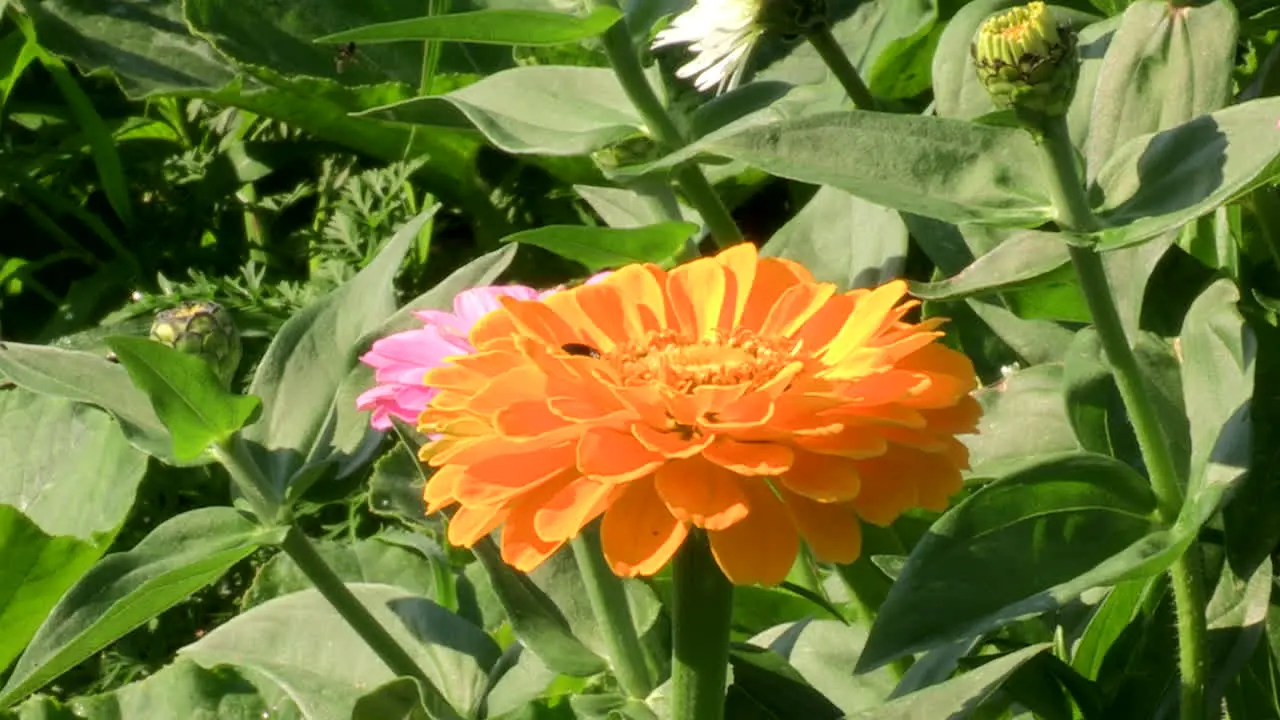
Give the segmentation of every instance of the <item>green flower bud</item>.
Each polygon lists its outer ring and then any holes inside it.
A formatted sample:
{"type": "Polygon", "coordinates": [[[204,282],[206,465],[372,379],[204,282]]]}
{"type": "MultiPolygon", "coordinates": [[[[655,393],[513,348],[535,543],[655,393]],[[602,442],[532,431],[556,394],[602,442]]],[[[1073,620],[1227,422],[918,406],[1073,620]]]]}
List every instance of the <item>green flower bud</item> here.
{"type": "Polygon", "coordinates": [[[229,312],[218,304],[206,301],[189,302],[157,314],[150,331],[151,339],[187,354],[195,355],[206,360],[212,367],[225,386],[229,386],[241,359],[242,349],[240,335],[229,312]]]}
{"type": "Polygon", "coordinates": [[[1014,110],[1024,122],[1031,121],[1037,124],[1044,118],[1065,115],[1074,92],[1079,69],[1075,35],[1067,26],[1059,27],[1045,2],[1036,1],[988,18],[982,25],[971,49],[978,75],[998,108],[1014,110]]]}

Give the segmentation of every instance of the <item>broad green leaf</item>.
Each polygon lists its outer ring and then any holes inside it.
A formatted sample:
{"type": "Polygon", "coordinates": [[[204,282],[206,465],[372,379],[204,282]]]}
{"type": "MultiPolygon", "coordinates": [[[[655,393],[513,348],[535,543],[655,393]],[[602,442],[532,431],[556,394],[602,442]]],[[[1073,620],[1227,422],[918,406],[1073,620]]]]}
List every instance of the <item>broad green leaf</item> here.
{"type": "Polygon", "coordinates": [[[63,592],[77,581],[103,553],[106,543],[97,543],[70,536],[55,536],[43,530],[29,518],[8,505],[0,505],[0,554],[5,560],[0,566],[0,624],[5,630],[0,637],[0,668],[6,668],[20,654],[63,592]]]}
{"type": "Polygon", "coordinates": [[[962,271],[943,281],[925,283],[911,282],[911,294],[927,300],[955,299],[998,290],[1013,289],[1023,285],[1036,282],[1070,262],[1067,245],[1061,235],[1033,230],[1025,230],[1016,233],[976,260],[962,271]]]}
{"type": "Polygon", "coordinates": [[[740,161],[776,176],[816,184],[829,185],[879,205],[950,222],[976,222],[998,225],[1038,225],[1053,218],[1038,150],[1029,135],[1020,129],[984,125],[949,119],[844,111],[726,128],[701,139],[682,150],[653,163],[625,168],[616,174],[624,178],[667,170],[699,156],[721,157],[740,161]]]}
{"type": "Polygon", "coordinates": [[[1123,248],[1102,254],[1104,268],[1115,304],[1127,336],[1131,338],[1137,337],[1141,330],[1140,320],[1148,282],[1158,263],[1164,256],[1172,243],[1172,236],[1167,235],[1135,247],[1123,248]]]}
{"type": "Polygon", "coordinates": [[[1101,235],[1103,248],[1123,247],[1153,238],[1178,227],[1269,180],[1280,151],[1280,97],[1247,102],[1196,118],[1169,130],[1135,137],[1116,149],[1098,173],[1092,192],[1099,198],[1096,212],[1107,228],[1101,235]]]}
{"type": "MultiPolygon", "coordinates": [[[[1273,441],[1280,426],[1280,403],[1261,402],[1251,408],[1254,438],[1249,472],[1223,509],[1227,554],[1230,562],[1239,567],[1249,567],[1270,554],[1280,542],[1280,461],[1280,444],[1273,441]]],[[[1262,323],[1250,325],[1258,333],[1256,373],[1253,395],[1259,398],[1280,397],[1280,331],[1262,323]]]]}
{"type": "Polygon", "coordinates": [[[1098,673],[1097,685],[1105,696],[1105,708],[1100,717],[1117,718],[1157,717],[1174,711],[1178,700],[1177,634],[1168,631],[1176,622],[1173,598],[1166,582],[1153,584],[1154,591],[1142,601],[1145,605],[1109,648],[1098,673]]]}
{"type": "Polygon", "coordinates": [[[655,182],[651,183],[639,183],[629,188],[617,188],[577,185],[573,188],[610,227],[621,228],[631,228],[652,225],[676,218],[700,224],[700,219],[697,213],[680,202],[668,184],[655,182]]]}
{"type": "Polygon", "coordinates": [[[1104,660],[1111,647],[1142,610],[1142,604],[1159,579],[1132,580],[1121,583],[1110,589],[1106,597],[1097,607],[1075,646],[1071,664],[1083,677],[1093,680],[1099,679],[1104,660]]]}
{"type": "Polygon", "coordinates": [[[579,720],[659,720],[659,715],[644,702],[614,693],[606,694],[576,694],[569,697],[573,717],[579,720]]]}
{"type": "MultiPolygon", "coordinates": [[[[375,537],[350,543],[331,541],[315,541],[316,550],[340,579],[348,583],[373,583],[397,587],[423,597],[435,599],[434,569],[431,562],[419,553],[381,541],[375,537]]],[[[261,605],[274,598],[313,587],[312,583],[287,554],[280,553],[262,565],[242,600],[241,607],[246,609],[261,605]]]]}
{"type": "Polygon", "coordinates": [[[613,72],[602,68],[559,66],[529,66],[499,72],[471,85],[444,95],[410,99],[370,110],[363,115],[397,123],[453,128],[475,128],[497,147],[513,154],[578,155],[591,152],[635,133],[645,126],[613,72]]]}
{"type": "Polygon", "coordinates": [[[1208,630],[1209,658],[1205,664],[1209,671],[1206,680],[1206,706],[1220,707],[1227,688],[1253,656],[1254,650],[1263,636],[1271,598],[1274,580],[1270,558],[1264,558],[1254,569],[1240,568],[1240,572],[1229,563],[1224,563],[1217,587],[1206,608],[1208,630]]]}
{"type": "Polygon", "coordinates": [[[17,657],[65,590],[71,586],[108,548],[133,505],[136,491],[147,469],[147,456],[129,445],[117,424],[105,413],[86,405],[13,388],[0,392],[0,490],[0,574],[0,652],[0,669],[17,657]]]}
{"type": "Polygon", "coordinates": [[[261,404],[257,397],[232,394],[224,389],[220,380],[210,364],[204,360],[145,338],[115,336],[106,341],[124,365],[135,385],[148,395],[157,415],[169,430],[173,439],[174,455],[181,461],[191,460],[199,456],[212,444],[223,440],[242,428],[260,408],[261,404]]]}
{"type": "Polygon", "coordinates": [[[41,394],[85,403],[99,407],[111,414],[119,423],[125,435],[133,445],[144,452],[167,461],[175,460],[172,440],[145,394],[134,386],[124,368],[106,360],[104,356],[43,346],[0,342],[0,372],[19,387],[41,394]]]}
{"type": "Polygon", "coordinates": [[[339,405],[340,390],[367,347],[359,342],[396,311],[392,281],[419,228],[436,212],[434,206],[402,226],[367,267],[346,283],[289,319],[272,341],[254,375],[249,391],[263,400],[262,419],[245,430],[241,437],[253,444],[259,466],[278,489],[285,489],[307,466],[335,460],[340,464],[359,452],[374,434],[363,414],[344,402],[339,405]]]}
{"type": "Polygon", "coordinates": [[[565,616],[548,595],[526,575],[517,572],[502,561],[497,546],[486,538],[475,545],[473,551],[485,570],[518,638],[551,669],[570,676],[587,676],[596,674],[606,669],[606,663],[574,634],[565,616]]]}
{"type": "Polygon", "coordinates": [[[843,290],[878,285],[901,276],[905,267],[909,234],[900,214],[831,187],[822,187],[796,215],[774,234],[761,250],[761,255],[781,257],[796,261],[812,270],[816,280],[835,283],[843,290]]]}
{"type": "Polygon", "coordinates": [[[1154,498],[1145,480],[1128,466],[1106,456],[1077,452],[1041,460],[986,486],[944,514],[915,547],[885,601],[859,661],[859,669],[872,669],[900,656],[978,634],[1054,608],[1098,583],[1090,578],[1103,563],[1153,531],[1154,498]]]}
{"type": "Polygon", "coordinates": [[[506,668],[485,696],[485,701],[488,717],[496,718],[518,710],[543,694],[560,675],[545,665],[538,656],[517,641],[506,650],[494,671],[495,675],[505,664],[506,668]]]}
{"type": "Polygon", "coordinates": [[[840,709],[814,687],[779,653],[749,644],[735,644],[730,647],[729,661],[731,681],[726,693],[724,712],[725,718],[759,718],[764,719],[803,718],[815,720],[835,720],[843,715],[840,709]]]}
{"type": "Polygon", "coordinates": [[[92,568],[57,603],[18,662],[0,694],[0,707],[7,706],[36,690],[122,636],[186,598],[191,593],[219,578],[226,570],[264,544],[279,541],[281,530],[259,527],[236,511],[222,506],[191,510],[164,522],[128,552],[109,555],[92,568]]]}
{"type": "Polygon", "coordinates": [[[566,225],[550,225],[523,231],[504,238],[506,243],[522,243],[538,246],[581,264],[592,273],[633,263],[653,263],[668,266],[683,249],[699,226],[684,222],[663,222],[645,227],[629,228],[612,228],[566,225]]]}
{"type": "Polygon", "coordinates": [[[1099,336],[1093,328],[1087,328],[1078,332],[1066,356],[1063,383],[1063,392],[1066,411],[1080,446],[1087,451],[1128,460],[1134,459],[1137,448],[1124,407],[1114,380],[1113,372],[1104,354],[1099,336]]]}
{"type": "Polygon", "coordinates": [[[981,667],[962,674],[951,680],[900,697],[874,708],[870,708],[848,716],[846,720],[917,720],[921,718],[950,718],[963,717],[983,702],[1008,676],[1025,663],[1049,648],[1048,643],[1030,646],[990,661],[981,667]]]}
{"type": "Polygon", "coordinates": [[[117,426],[106,413],[82,404],[53,397],[40,396],[22,389],[0,390],[0,458],[0,504],[13,506],[51,536],[70,536],[107,546],[132,507],[136,491],[147,469],[147,456],[130,446],[117,426]]]}
{"type": "Polygon", "coordinates": [[[579,41],[599,35],[622,18],[622,11],[612,7],[596,6],[585,18],[566,13],[519,9],[497,9],[423,16],[418,18],[369,25],[328,35],[317,39],[320,43],[341,43],[356,41],[362,44],[430,40],[512,45],[554,45],[579,41]]]}
{"type": "MultiPolygon", "coordinates": [[[[832,34],[850,60],[860,71],[874,94],[883,98],[911,98],[929,87],[929,63],[932,47],[930,37],[937,21],[937,3],[933,0],[871,0],[867,2],[831,3],[832,34]]],[[[798,86],[824,82],[826,91],[844,98],[845,94],[810,43],[786,43],[786,55],[776,60],[765,47],[757,59],[763,66],[756,79],[783,81],[798,86]]]]}
{"type": "Polygon", "coordinates": [[[1090,132],[1083,149],[1089,180],[1125,142],[1142,134],[1164,130],[1223,107],[1231,96],[1238,28],[1235,9],[1225,2],[1206,3],[1201,6],[1175,7],[1161,0],[1139,0],[1127,8],[1103,58],[1094,95],[1090,132]]]}
{"type": "Polygon", "coordinates": [[[272,720],[288,720],[302,717],[288,698],[265,696],[241,671],[231,667],[205,669],[188,660],[179,659],[149,677],[107,693],[74,699],[68,702],[76,717],[89,718],[250,718],[268,718],[272,720]]]}
{"type": "Polygon", "coordinates": [[[1059,364],[1046,364],[1012,372],[1008,377],[992,386],[979,390],[976,396],[985,409],[977,434],[962,436],[970,452],[971,477],[998,477],[1040,456],[1073,451],[1080,448],[1072,429],[1063,400],[1063,366],[1059,364]]]}
{"type": "MultiPolygon", "coordinates": [[[[396,677],[351,627],[317,591],[307,590],[279,597],[244,612],[180,651],[180,655],[208,668],[231,664],[259,683],[271,682],[285,692],[307,717],[350,717],[355,705],[368,689],[389,683],[396,677]]],[[[478,705],[487,681],[487,674],[500,654],[499,648],[484,632],[434,603],[394,587],[377,584],[350,584],[346,585],[413,658],[458,714],[468,715],[478,705]]]]}
{"type": "Polygon", "coordinates": [[[847,625],[834,620],[816,619],[780,625],[752,638],[750,643],[775,651],[794,668],[804,680],[847,715],[881,705],[892,693],[897,682],[895,670],[883,668],[861,675],[851,675],[867,636],[866,628],[856,625],[847,625]]]}
{"type": "Polygon", "coordinates": [[[1021,318],[999,304],[976,298],[966,298],[964,302],[987,326],[993,334],[1001,340],[1018,355],[1027,367],[1062,360],[1073,338],[1072,331],[1055,322],[1044,320],[1030,320],[1021,318]]]}
{"type": "Polygon", "coordinates": [[[1190,477],[1186,490],[1187,500],[1177,524],[1187,533],[1195,532],[1216,512],[1223,497],[1243,476],[1249,467],[1251,435],[1250,409],[1252,404],[1256,345],[1253,333],[1235,307],[1240,295],[1230,280],[1217,280],[1196,298],[1185,318],[1180,343],[1186,416],[1190,419],[1191,454],[1190,477]]]}

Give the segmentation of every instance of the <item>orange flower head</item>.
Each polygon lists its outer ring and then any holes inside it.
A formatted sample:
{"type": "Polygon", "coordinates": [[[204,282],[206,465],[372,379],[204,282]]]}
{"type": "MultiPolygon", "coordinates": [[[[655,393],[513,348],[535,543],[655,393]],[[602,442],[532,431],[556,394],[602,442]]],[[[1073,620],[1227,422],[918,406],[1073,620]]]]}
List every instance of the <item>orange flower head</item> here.
{"type": "Polygon", "coordinates": [[[753,244],[742,244],[667,272],[653,265],[629,265],[599,281],[530,302],[503,298],[503,307],[481,318],[469,335],[476,350],[428,372],[423,382],[441,390],[420,417],[420,429],[441,436],[422,450],[422,459],[436,469],[423,491],[430,512],[457,504],[447,532],[452,544],[468,547],[500,526],[502,558],[520,571],[530,571],[600,515],[604,555],[619,576],[653,575],[665,565],[693,527],[705,529],[717,562],[733,583],[774,585],[784,580],[804,539],[818,559],[847,564],[860,555],[862,521],[885,525],[913,506],[941,511],[960,486],[968,454],[955,435],[974,431],[981,410],[970,394],[977,382],[968,358],[938,343],[940,318],[913,324],[902,319],[919,302],[903,300],[907,287],[903,281],[842,293],[787,259],[759,258],[753,244]]]}

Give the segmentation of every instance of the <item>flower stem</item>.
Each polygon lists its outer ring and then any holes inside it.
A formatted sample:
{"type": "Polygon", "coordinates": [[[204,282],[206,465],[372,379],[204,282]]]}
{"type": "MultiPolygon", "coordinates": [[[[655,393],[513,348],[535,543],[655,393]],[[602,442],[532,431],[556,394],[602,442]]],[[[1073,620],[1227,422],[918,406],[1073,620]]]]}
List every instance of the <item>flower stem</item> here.
{"type": "Polygon", "coordinates": [[[823,23],[805,37],[815,49],[848,94],[850,98],[858,109],[869,110],[877,110],[877,104],[869,89],[863,81],[858,72],[836,40],[828,25],[823,23]]]}
{"type": "Polygon", "coordinates": [[[589,601],[607,647],[614,673],[623,689],[633,698],[643,699],[652,691],[653,685],[643,648],[632,618],[625,588],[620,577],[616,576],[608,566],[602,552],[598,532],[594,529],[586,529],[572,540],[572,548],[577,565],[587,589],[589,601]]]}
{"type": "MultiPolygon", "coordinates": [[[[649,83],[631,40],[626,20],[622,18],[601,36],[604,49],[624,91],[644,120],[655,140],[669,152],[686,146],[687,142],[649,83]]],[[[742,241],[743,235],[726,207],[701,169],[696,164],[690,163],[678,168],[674,174],[676,182],[692,206],[698,211],[716,243],[721,247],[727,247],[742,241]]],[[[593,5],[618,8],[617,0],[594,0],[593,5]]]]}
{"type": "Polygon", "coordinates": [[[362,639],[397,676],[410,677],[418,681],[434,718],[441,720],[459,720],[458,714],[445,702],[441,693],[404,648],[356,597],[317,551],[314,545],[295,524],[290,528],[281,547],[322,595],[362,639]]]}
{"type": "MultiPolygon", "coordinates": [[[[1069,252],[1101,342],[1132,425],[1157,502],[1157,516],[1161,522],[1172,526],[1181,511],[1183,495],[1171,451],[1114,303],[1100,255],[1093,247],[1071,244],[1069,252]]],[[[1207,638],[1203,571],[1197,545],[1193,544],[1173,565],[1170,571],[1177,613],[1181,693],[1180,714],[1181,720],[1203,720],[1207,638]]],[[[1044,149],[1052,199],[1058,212],[1058,223],[1067,233],[1084,233],[1098,229],[1098,224],[1089,206],[1077,168],[1064,117],[1053,117],[1046,121],[1040,143],[1044,149]]]]}
{"type": "Polygon", "coordinates": [[[698,532],[690,535],[676,555],[673,566],[673,651],[671,708],[673,720],[722,720],[724,713],[733,586],[717,566],[704,534],[698,532]]]}
{"type": "MultiPolygon", "coordinates": [[[[346,586],[299,528],[293,523],[280,546],[323,596],[363,640],[397,676],[411,677],[418,682],[434,720],[461,720],[458,715],[412,657],[346,586]]],[[[269,484],[240,441],[234,437],[211,446],[210,451],[216,460],[223,465],[240,491],[247,497],[262,522],[278,521],[273,509],[268,515],[268,508],[278,507],[278,502],[270,505],[264,497],[271,493],[269,484]]]]}

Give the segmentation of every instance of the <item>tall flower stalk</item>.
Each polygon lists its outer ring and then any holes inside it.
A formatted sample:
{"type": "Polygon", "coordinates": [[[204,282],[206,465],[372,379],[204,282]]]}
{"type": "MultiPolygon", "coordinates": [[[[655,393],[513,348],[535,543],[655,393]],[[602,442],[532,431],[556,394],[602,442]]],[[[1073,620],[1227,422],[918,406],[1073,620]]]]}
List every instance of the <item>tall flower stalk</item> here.
{"type": "MultiPolygon", "coordinates": [[[[1040,145],[1059,228],[1073,236],[1068,251],[1134,431],[1157,502],[1158,520],[1171,526],[1180,513],[1184,499],[1171,450],[1118,313],[1098,250],[1085,239],[1099,227],[1091,210],[1065,120],[1078,72],[1075,37],[1069,28],[1059,27],[1044,2],[1033,2],[986,20],[972,48],[976,67],[994,102],[1000,107],[1011,109],[1040,145]]],[[[1177,613],[1182,720],[1201,720],[1205,717],[1204,696],[1207,642],[1203,569],[1197,546],[1193,544],[1172,566],[1170,573],[1177,613]]]]}

